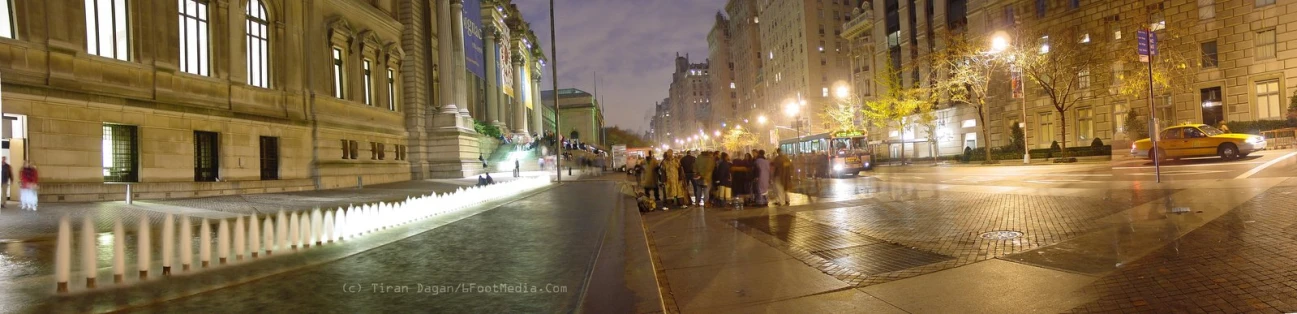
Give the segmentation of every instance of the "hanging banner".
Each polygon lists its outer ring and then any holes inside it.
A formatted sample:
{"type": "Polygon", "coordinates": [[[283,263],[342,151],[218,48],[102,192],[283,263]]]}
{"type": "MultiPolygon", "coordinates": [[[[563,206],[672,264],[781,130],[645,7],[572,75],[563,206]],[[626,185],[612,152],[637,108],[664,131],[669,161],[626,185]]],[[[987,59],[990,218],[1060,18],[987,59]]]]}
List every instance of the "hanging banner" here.
{"type": "Polygon", "coordinates": [[[463,30],[465,58],[465,65],[468,71],[477,75],[482,78],[485,78],[484,54],[484,43],[482,35],[481,0],[463,0],[463,30]]]}
{"type": "Polygon", "coordinates": [[[1016,67],[1014,67],[1011,72],[1011,78],[1012,98],[1017,99],[1021,99],[1024,97],[1023,88],[1022,75],[1022,71],[1016,67]]]}

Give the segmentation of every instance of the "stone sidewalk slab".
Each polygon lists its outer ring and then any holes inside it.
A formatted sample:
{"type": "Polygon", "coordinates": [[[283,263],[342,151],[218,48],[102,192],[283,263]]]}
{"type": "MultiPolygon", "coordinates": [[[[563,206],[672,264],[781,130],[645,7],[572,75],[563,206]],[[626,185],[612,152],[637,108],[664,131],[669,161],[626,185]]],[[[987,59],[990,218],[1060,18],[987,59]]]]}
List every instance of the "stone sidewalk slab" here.
{"type": "Polygon", "coordinates": [[[859,289],[908,312],[915,313],[1061,313],[1085,302],[1089,299],[1075,292],[1098,278],[1029,266],[1001,260],[988,260],[981,262],[922,276],[870,286],[859,289]]]}

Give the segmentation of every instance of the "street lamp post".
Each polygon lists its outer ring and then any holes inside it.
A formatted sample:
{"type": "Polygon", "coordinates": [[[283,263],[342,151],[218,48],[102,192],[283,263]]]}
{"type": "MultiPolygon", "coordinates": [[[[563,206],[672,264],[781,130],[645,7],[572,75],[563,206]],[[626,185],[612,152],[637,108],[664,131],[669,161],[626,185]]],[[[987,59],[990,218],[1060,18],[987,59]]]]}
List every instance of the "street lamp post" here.
{"type": "MultiPolygon", "coordinates": [[[[1022,66],[1017,66],[1016,71],[1011,71],[1011,75],[1014,76],[1011,80],[1011,96],[1015,96],[1021,98],[1021,107],[1022,117],[1019,126],[1024,135],[1022,145],[1024,150],[1023,159],[1024,164],[1030,164],[1029,148],[1026,142],[1026,125],[1027,118],[1025,90],[1022,80],[1023,72],[1022,66]]],[[[1010,40],[1007,34],[1002,31],[998,31],[993,36],[991,40],[991,48],[990,52],[993,54],[998,54],[1011,48],[1010,40]]],[[[1013,61],[1013,56],[1010,54],[1010,61],[1013,61]]]]}

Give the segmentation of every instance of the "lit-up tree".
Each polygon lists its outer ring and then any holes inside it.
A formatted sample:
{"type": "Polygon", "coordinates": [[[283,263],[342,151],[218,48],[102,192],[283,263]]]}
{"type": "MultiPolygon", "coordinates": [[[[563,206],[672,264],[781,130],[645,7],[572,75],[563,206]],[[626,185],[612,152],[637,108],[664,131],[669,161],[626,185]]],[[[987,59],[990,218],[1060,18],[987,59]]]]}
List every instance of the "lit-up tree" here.
{"type": "MultiPolygon", "coordinates": [[[[992,88],[992,75],[1002,72],[1008,68],[1007,58],[993,52],[987,45],[980,40],[968,37],[966,33],[944,35],[945,46],[932,52],[927,61],[931,67],[942,73],[938,82],[932,86],[939,90],[938,95],[943,95],[956,104],[972,107],[976,111],[981,132],[979,138],[989,139],[987,117],[989,105],[987,99],[992,88]]],[[[994,163],[989,145],[985,145],[986,163],[994,163]]]]}

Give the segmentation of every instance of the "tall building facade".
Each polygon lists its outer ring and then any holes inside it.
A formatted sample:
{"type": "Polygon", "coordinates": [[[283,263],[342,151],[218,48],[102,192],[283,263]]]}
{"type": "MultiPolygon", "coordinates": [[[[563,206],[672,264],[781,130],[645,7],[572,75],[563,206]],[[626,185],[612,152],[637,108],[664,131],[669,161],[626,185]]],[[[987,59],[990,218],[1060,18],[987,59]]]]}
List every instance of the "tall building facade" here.
{"type": "Polygon", "coordinates": [[[655,132],[664,133],[667,145],[680,145],[691,136],[704,134],[704,130],[715,129],[712,125],[711,98],[712,84],[709,62],[691,63],[688,55],[681,56],[677,54],[675,61],[675,69],[672,75],[672,81],[669,88],[669,97],[665,100],[667,106],[662,125],[655,132]]]}
{"type": "MultiPolygon", "coordinates": [[[[584,143],[595,145],[604,149],[609,147],[604,146],[603,129],[605,125],[602,110],[602,106],[598,101],[595,95],[579,89],[570,88],[558,90],[558,105],[562,128],[558,134],[571,139],[572,132],[576,132],[576,139],[584,143]]],[[[543,97],[542,103],[547,106],[554,107],[554,90],[542,91],[543,97]]]]}
{"type": "Polygon", "coordinates": [[[722,13],[718,12],[715,17],[715,21],[708,35],[709,59],[710,74],[709,79],[711,118],[705,133],[714,134],[727,117],[733,117],[738,111],[738,91],[734,76],[735,64],[731,58],[732,40],[730,29],[730,21],[722,13]]]}
{"type": "Polygon", "coordinates": [[[136,198],[169,198],[338,188],[433,177],[462,177],[477,173],[480,136],[473,131],[468,99],[466,51],[480,46],[467,39],[481,34],[471,22],[478,1],[360,0],[298,1],[271,0],[161,1],[92,0],[0,1],[11,25],[0,30],[0,72],[3,78],[4,155],[17,165],[29,161],[41,169],[42,201],[92,201],[125,199],[128,191],[136,198]]]}
{"type": "MultiPolygon", "coordinates": [[[[761,45],[761,35],[759,27],[761,22],[758,0],[732,0],[727,2],[725,11],[728,16],[728,29],[731,36],[729,51],[729,61],[734,64],[733,77],[733,89],[736,93],[735,115],[727,116],[721,121],[724,127],[732,127],[747,117],[753,116],[753,112],[761,107],[765,100],[765,88],[763,72],[766,58],[761,45]]],[[[730,86],[714,86],[713,89],[723,89],[730,86]]]]}
{"type": "MultiPolygon", "coordinates": [[[[1157,115],[1162,126],[1181,123],[1219,124],[1226,121],[1285,120],[1292,89],[1287,84],[1297,76],[1297,68],[1289,66],[1297,59],[1297,48],[1289,46],[1297,32],[1282,26],[1297,21],[1297,16],[1282,13],[1297,9],[1297,4],[1278,1],[1213,1],[1181,0],[1134,2],[968,0],[950,1],[906,0],[881,0],[863,9],[860,15],[873,15],[843,26],[848,29],[870,23],[873,37],[887,39],[874,41],[874,67],[909,64],[941,46],[935,35],[945,31],[966,32],[969,37],[983,39],[989,44],[992,35],[1001,31],[1013,37],[1033,36],[1011,39],[1019,49],[1038,49],[1046,53],[1052,40],[1075,40],[1082,49],[1097,49],[1112,57],[1078,74],[1077,87],[1081,92],[1076,104],[1061,114],[1034,82],[1025,82],[1025,101],[1009,96],[1010,86],[992,89],[988,116],[989,134],[978,135],[976,116],[967,106],[954,106],[926,132],[922,128],[909,138],[926,139],[953,148],[973,145],[997,147],[1009,144],[1010,126],[1025,120],[1025,141],[1030,148],[1048,148],[1055,140],[1073,146],[1088,146],[1095,138],[1118,147],[1128,146],[1131,130],[1123,123],[1130,114],[1146,122],[1151,111],[1157,115]],[[1161,58],[1179,57],[1187,71],[1172,88],[1155,88],[1152,106],[1145,95],[1125,95],[1120,92],[1124,84],[1148,84],[1127,79],[1137,71],[1144,71],[1147,64],[1131,60],[1136,31],[1151,28],[1159,37],[1161,58]],[[1021,47],[1025,42],[1042,47],[1021,47]]],[[[888,141],[897,141],[902,130],[880,129],[871,134],[885,134],[888,141]]],[[[958,150],[919,151],[918,158],[929,154],[954,155],[958,150]]],[[[910,72],[903,74],[906,85],[917,81],[910,72]]]]}

